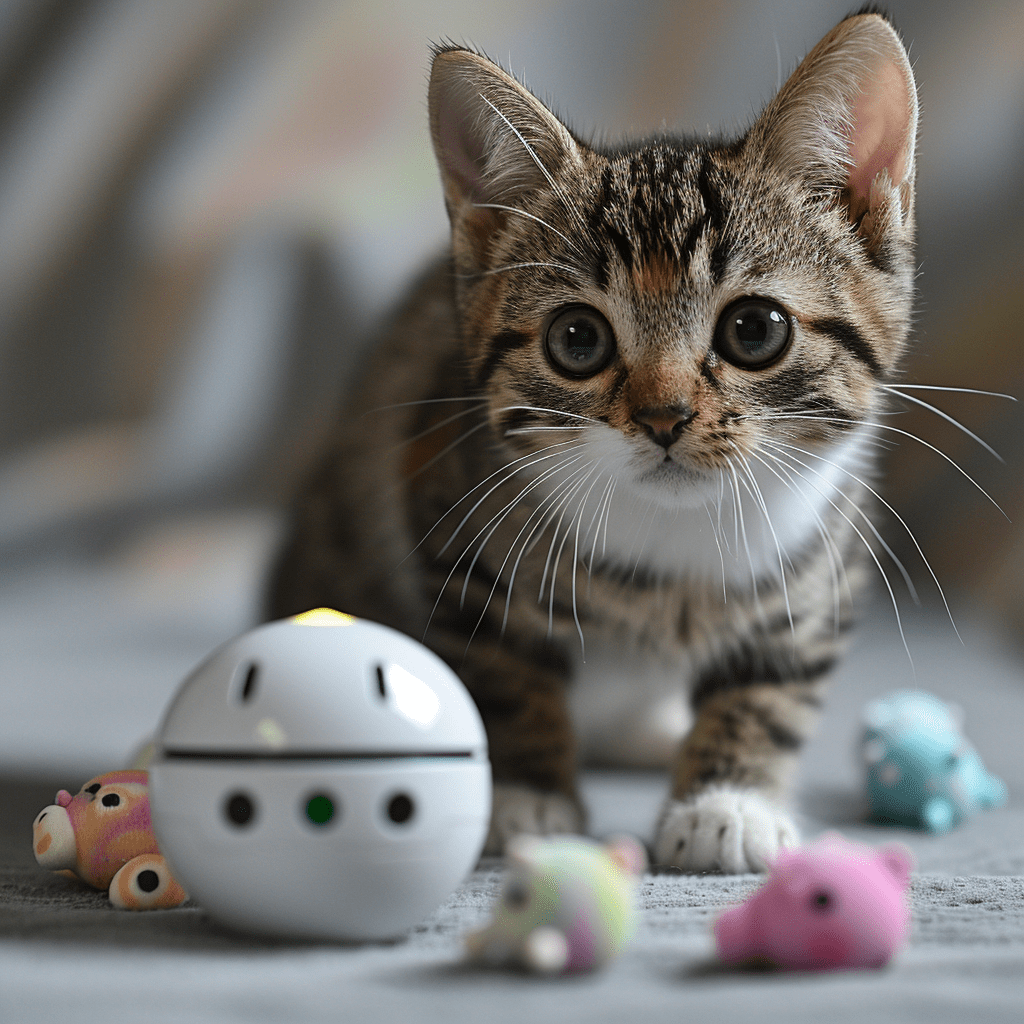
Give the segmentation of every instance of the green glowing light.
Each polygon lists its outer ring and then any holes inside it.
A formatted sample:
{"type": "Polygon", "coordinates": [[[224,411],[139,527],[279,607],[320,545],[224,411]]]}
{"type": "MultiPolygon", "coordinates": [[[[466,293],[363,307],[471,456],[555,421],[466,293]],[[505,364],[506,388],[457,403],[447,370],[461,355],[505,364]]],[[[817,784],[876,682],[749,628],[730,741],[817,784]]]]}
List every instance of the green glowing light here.
{"type": "Polygon", "coordinates": [[[324,794],[317,794],[310,798],[306,806],[306,814],[310,821],[318,825],[327,824],[333,818],[335,810],[332,800],[324,794]]]}

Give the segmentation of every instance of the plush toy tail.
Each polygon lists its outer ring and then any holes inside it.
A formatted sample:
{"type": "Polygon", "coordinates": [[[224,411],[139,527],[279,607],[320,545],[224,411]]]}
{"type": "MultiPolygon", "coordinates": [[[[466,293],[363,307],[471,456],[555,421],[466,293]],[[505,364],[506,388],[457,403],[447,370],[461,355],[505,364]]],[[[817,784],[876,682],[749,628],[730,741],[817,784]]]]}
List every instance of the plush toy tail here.
{"type": "Polygon", "coordinates": [[[111,881],[108,895],[113,905],[125,910],[142,910],[177,907],[188,898],[184,890],[171,874],[164,857],[158,854],[142,854],[129,861],[119,869],[111,881]]]}

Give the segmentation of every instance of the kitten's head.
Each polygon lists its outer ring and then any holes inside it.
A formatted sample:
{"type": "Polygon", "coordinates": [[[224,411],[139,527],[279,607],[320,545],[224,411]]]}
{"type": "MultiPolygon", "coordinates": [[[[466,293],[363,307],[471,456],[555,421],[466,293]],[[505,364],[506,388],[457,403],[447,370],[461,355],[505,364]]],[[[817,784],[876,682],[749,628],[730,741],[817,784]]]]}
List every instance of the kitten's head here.
{"type": "Polygon", "coordinates": [[[514,456],[580,438],[597,451],[614,478],[666,505],[694,503],[737,461],[771,454],[770,444],[829,445],[877,412],[881,388],[906,343],[912,294],[913,196],[917,103],[912,71],[899,37],[883,17],[867,13],[844,20],[809,54],[743,139],[723,144],[664,137],[615,149],[599,149],[582,142],[520,84],[486,58],[465,49],[441,48],[434,57],[429,98],[431,125],[452,225],[457,302],[475,386],[488,400],[493,423],[514,456]]]}

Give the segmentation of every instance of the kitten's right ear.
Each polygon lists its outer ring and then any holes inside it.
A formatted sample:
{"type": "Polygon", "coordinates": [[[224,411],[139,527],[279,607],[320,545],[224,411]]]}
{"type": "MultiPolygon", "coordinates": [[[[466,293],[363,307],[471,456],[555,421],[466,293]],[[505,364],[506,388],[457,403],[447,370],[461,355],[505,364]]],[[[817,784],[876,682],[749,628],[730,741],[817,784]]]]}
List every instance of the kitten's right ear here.
{"type": "Polygon", "coordinates": [[[553,177],[568,160],[579,160],[579,148],[566,127],[532,94],[498,66],[479,54],[460,48],[439,48],[435,52],[430,79],[428,99],[432,140],[441,171],[448,211],[453,222],[471,211],[476,203],[509,204],[521,193],[552,186],[553,177]]]}
{"type": "Polygon", "coordinates": [[[755,125],[753,135],[771,161],[814,185],[842,190],[850,221],[861,226],[861,234],[870,235],[888,226],[901,230],[909,230],[913,203],[918,106],[912,70],[904,46],[891,24],[879,13],[865,13],[845,19],[808,54],[755,125]]]}

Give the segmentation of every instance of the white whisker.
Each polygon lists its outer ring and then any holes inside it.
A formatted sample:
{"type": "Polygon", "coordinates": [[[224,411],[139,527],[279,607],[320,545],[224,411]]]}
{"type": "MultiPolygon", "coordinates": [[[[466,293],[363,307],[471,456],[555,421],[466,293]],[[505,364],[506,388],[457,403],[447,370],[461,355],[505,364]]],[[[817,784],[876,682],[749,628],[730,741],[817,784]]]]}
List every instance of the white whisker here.
{"type": "MultiPolygon", "coordinates": [[[[864,535],[856,525],[829,496],[825,494],[797,470],[797,474],[803,478],[808,484],[815,491],[836,510],[839,515],[845,520],[858,536],[874,562],[882,578],[890,597],[902,642],[912,669],[914,669],[913,660],[905,634],[897,600],[890,581],[877,555],[864,535]]],[[[863,515],[858,506],[851,502],[854,508],[863,515]]],[[[793,459],[792,455],[787,457],[793,459]]]]}
{"type": "MultiPolygon", "coordinates": [[[[764,614],[759,595],[758,590],[756,573],[747,537],[742,507],[742,497],[738,475],[733,461],[729,459],[727,464],[732,476],[733,490],[735,497],[735,511],[738,524],[739,534],[742,539],[742,545],[747,557],[751,575],[752,589],[755,605],[761,618],[764,619],[764,614]]],[[[737,539],[737,550],[739,550],[739,539],[737,539]]]]}
{"type": "Polygon", "coordinates": [[[540,217],[519,208],[497,203],[472,203],[475,208],[495,209],[525,217],[539,224],[565,241],[578,255],[583,256],[583,251],[577,242],[540,217]]]}
{"type": "Polygon", "coordinates": [[[580,533],[584,510],[594,487],[600,478],[598,474],[583,496],[579,504],[575,515],[576,523],[571,580],[571,600],[574,620],[580,640],[581,650],[581,657],[585,663],[585,640],[578,614],[577,595],[577,581],[579,561],[580,533]]]}
{"type": "MultiPolygon", "coordinates": [[[[428,631],[433,618],[448,587],[462,561],[477,542],[486,533],[483,541],[478,548],[467,571],[460,597],[460,609],[464,604],[469,580],[476,562],[490,538],[503,520],[529,491],[542,484],[545,478],[584,457],[571,451],[560,453],[562,461],[549,468],[537,478],[528,482],[511,501],[489,519],[466,546],[455,561],[438,594],[427,621],[424,634],[428,631]]],[[[438,554],[443,554],[454,540],[454,534],[438,554]]],[[[488,492],[488,495],[504,482],[512,477],[508,477],[488,492]]],[[[486,497],[474,506],[474,511],[486,497]]],[[[466,523],[465,518],[459,529],[466,523]]]]}
{"type": "Polygon", "coordinates": [[[723,603],[727,603],[728,599],[725,560],[722,545],[716,529],[715,522],[710,509],[705,500],[704,505],[720,557],[722,575],[723,603]]]}
{"type": "MultiPolygon", "coordinates": [[[[553,614],[558,567],[566,544],[572,531],[572,524],[579,510],[578,505],[569,522],[551,568],[551,581],[549,589],[549,596],[548,637],[553,636],[553,614]]],[[[577,563],[575,554],[571,571],[571,582],[574,618],[580,637],[582,647],[584,640],[575,604],[577,563]]],[[[569,502],[586,483],[589,478],[589,474],[578,481],[568,497],[569,502]]],[[[564,516],[564,511],[555,529],[552,544],[553,548],[564,516]]],[[[551,554],[551,549],[549,549],[549,559],[551,554]]]]}
{"type": "Polygon", "coordinates": [[[548,479],[584,457],[582,453],[577,455],[567,456],[564,460],[549,468],[522,488],[519,493],[491,518],[477,534],[460,557],[459,561],[479,538],[487,531],[471,561],[467,570],[460,598],[460,608],[463,607],[471,575],[476,564],[486,545],[501,524],[527,494],[539,487],[548,479]]]}
{"type": "Polygon", "coordinates": [[[889,393],[897,396],[902,399],[913,403],[934,413],[960,430],[990,453],[999,461],[1005,464],[1005,460],[995,449],[976,434],[953,417],[935,406],[911,395],[907,395],[893,387],[883,385],[883,389],[889,393]]]}
{"type": "Polygon", "coordinates": [[[634,534],[626,561],[634,560],[633,572],[631,576],[631,585],[635,580],[645,548],[658,510],[655,502],[652,498],[647,504],[639,525],[634,534]],[[637,553],[635,559],[632,558],[635,549],[637,553]],[[636,548],[639,540],[639,549],[636,548]],[[650,522],[647,521],[650,515],[650,522]]]}
{"type": "Polygon", "coordinates": [[[723,469],[719,468],[719,493],[716,505],[718,531],[726,550],[731,554],[731,550],[728,544],[728,539],[723,529],[722,518],[722,510],[725,497],[725,474],[723,469]]]}
{"type": "Polygon", "coordinates": [[[532,268],[546,268],[558,270],[577,278],[583,277],[580,269],[561,263],[546,261],[524,261],[504,265],[468,274],[456,274],[455,276],[461,279],[471,279],[494,275],[514,270],[532,268]]]}
{"type": "MultiPolygon", "coordinates": [[[[564,449],[567,445],[579,443],[574,440],[554,444],[516,459],[494,471],[468,491],[445,512],[403,558],[401,564],[410,558],[429,538],[442,522],[473,494],[495,477],[507,472],[507,476],[492,487],[473,507],[457,528],[456,533],[460,530],[476,508],[495,490],[522,470],[565,453],[555,451],[555,449],[564,449]],[[545,456],[543,452],[552,452],[545,456]]],[[[444,551],[455,539],[454,533],[440,553],[444,551]]]]}
{"type": "Polygon", "coordinates": [[[600,424],[602,421],[592,417],[562,409],[556,409],[531,405],[507,405],[496,410],[498,413],[516,411],[522,411],[553,414],[552,415],[562,416],[584,421],[585,424],[600,424]]]}
{"type": "MultiPolygon", "coordinates": [[[[921,604],[917,590],[907,569],[884,538],[879,530],[864,510],[851,499],[849,495],[833,482],[813,468],[794,456],[788,454],[788,458],[817,476],[834,491],[849,503],[868,527],[884,551],[899,571],[915,604],[921,604]]],[[[840,467],[835,466],[858,483],[864,483],[851,473],[840,467]]],[[[816,457],[811,453],[785,444],[786,448],[816,457]]],[[[810,483],[803,474],[799,474],[801,478],[810,483]]],[[[778,452],[781,443],[775,443],[778,452]]],[[[766,446],[774,443],[765,441],[766,446]]]]}
{"type": "Polygon", "coordinates": [[[563,481],[556,488],[540,502],[510,546],[510,553],[535,515],[538,519],[522,543],[511,572],[507,590],[501,633],[503,636],[507,625],[514,582],[522,559],[535,546],[534,535],[539,533],[537,540],[551,520],[548,515],[555,507],[574,482],[574,477],[587,468],[583,467],[563,481]]]}
{"type": "MultiPolygon", "coordinates": [[[[557,504],[553,504],[548,514],[547,523],[555,523],[552,533],[552,538],[545,560],[537,598],[538,603],[542,602],[555,547],[568,505],[581,481],[575,480],[568,482],[569,486],[563,488],[560,499],[557,504]],[[558,520],[555,524],[556,515],[558,520]]],[[[553,574],[551,580],[551,595],[553,600],[555,581],[553,574]]],[[[579,476],[586,467],[582,467],[574,476],[579,476]]],[[[551,623],[549,619],[549,634],[550,636],[551,623]]]]}
{"type": "Polygon", "coordinates": [[[450,397],[425,399],[377,406],[363,413],[361,418],[380,412],[436,404],[450,404],[460,402],[476,402],[482,407],[486,406],[487,400],[483,395],[476,396],[450,397]]]}
{"type": "Polygon", "coordinates": [[[587,529],[588,537],[593,529],[593,536],[588,563],[588,583],[592,575],[597,546],[601,536],[601,523],[607,512],[610,496],[614,486],[614,477],[610,475],[603,491],[596,510],[587,529]]]}
{"type": "MultiPolygon", "coordinates": [[[[432,433],[462,418],[475,412],[484,407],[483,402],[479,405],[453,414],[410,437],[404,439],[386,451],[389,455],[428,436],[432,433]]],[[[470,433],[474,432],[485,424],[481,424],[471,429],[470,433]]]]}
{"type": "Polygon", "coordinates": [[[838,638],[841,613],[839,571],[842,567],[847,592],[852,602],[848,579],[846,575],[841,552],[835,542],[826,524],[814,506],[796,485],[791,468],[786,466],[779,458],[765,451],[766,459],[762,459],[758,452],[751,452],[751,456],[761,462],[793,494],[802,501],[814,519],[816,529],[823,543],[823,549],[829,565],[830,577],[832,584],[834,636],[838,638]],[[785,478],[780,474],[779,469],[785,474],[785,478]]]}
{"type": "MultiPolygon", "coordinates": [[[[783,551],[769,513],[768,507],[752,470],[742,451],[735,443],[730,441],[730,445],[741,459],[745,474],[754,490],[753,495],[760,507],[772,536],[778,557],[783,595],[792,637],[795,644],[796,637],[783,556],[783,551]]],[[[790,562],[790,567],[793,568],[792,563],[787,556],[786,560],[790,562]]]]}
{"type": "Polygon", "coordinates": [[[601,542],[602,548],[602,559],[606,557],[607,549],[608,530],[612,503],[615,494],[617,481],[612,477],[610,489],[605,507],[603,529],[601,527],[599,522],[599,529],[602,533],[602,538],[601,542]]]}
{"type": "Polygon", "coordinates": [[[972,394],[990,397],[1001,398],[1015,402],[1019,400],[1014,396],[1009,394],[977,389],[960,387],[916,384],[900,383],[898,387],[905,390],[924,390],[952,392],[966,394],[972,394]]]}
{"type": "MultiPolygon", "coordinates": [[[[850,478],[863,487],[870,493],[887,509],[892,513],[906,532],[927,569],[937,588],[952,626],[958,638],[962,641],[945,594],[936,574],[911,529],[903,518],[890,503],[865,481],[852,473],[845,471],[850,478]]],[[[779,442],[774,442],[778,446],[794,450],[820,461],[835,468],[840,468],[833,462],[813,452],[779,442]]],[[[811,472],[815,472],[811,467],[807,467],[811,472]]],[[[824,478],[821,474],[815,474],[824,478]]]]}
{"type": "MultiPolygon", "coordinates": [[[[409,481],[415,478],[442,459],[454,449],[476,433],[487,426],[486,422],[482,422],[464,432],[457,438],[450,442],[413,471],[404,476],[400,482],[394,486],[394,490],[398,490],[409,481]]],[[[428,431],[421,436],[427,436],[428,431]]]]}
{"type": "Polygon", "coordinates": [[[739,526],[739,506],[741,498],[737,486],[735,479],[735,472],[730,460],[728,464],[730,475],[728,479],[729,485],[729,489],[732,500],[733,526],[733,546],[736,552],[737,559],[740,551],[739,526]]]}
{"type": "MultiPolygon", "coordinates": [[[[500,582],[501,576],[520,538],[551,496],[542,499],[541,503],[535,507],[509,546],[508,551],[494,576],[494,581],[477,622],[469,637],[466,648],[467,650],[480,627],[500,582]]],[[[464,604],[470,577],[477,561],[487,543],[500,524],[533,487],[523,489],[516,498],[501,514],[482,542],[467,571],[460,599],[460,609],[464,604]]],[[[520,563],[518,557],[507,587],[505,610],[501,630],[501,636],[505,633],[516,569],[520,563]]],[[[569,482],[580,473],[585,472],[590,463],[586,463],[583,467],[571,474],[567,481],[563,481],[556,485],[555,494],[569,486],[569,482]]],[[[538,487],[551,475],[562,470],[565,466],[561,464],[552,468],[532,483],[538,487]]],[[[544,521],[542,515],[537,525],[544,521]]],[[[571,464],[574,460],[569,460],[565,465],[571,464]]]]}
{"type": "Polygon", "coordinates": [[[511,121],[485,94],[479,94],[481,99],[501,118],[523,146],[545,178],[555,195],[559,198],[567,212],[576,219],[579,226],[586,232],[587,226],[582,216],[576,207],[570,203],[564,191],[559,185],[540,159],[537,153],[511,121]]]}
{"type": "Polygon", "coordinates": [[[808,414],[801,415],[787,414],[769,414],[742,418],[758,419],[763,421],[788,419],[838,423],[857,426],[870,426],[877,429],[886,430],[909,438],[932,450],[957,470],[1010,522],[1009,517],[990,494],[954,460],[940,449],[909,431],[873,421],[859,421],[846,418],[817,416],[808,414]]]}
{"type": "Polygon", "coordinates": [[[561,442],[513,461],[489,476],[460,499],[438,522],[442,521],[464,500],[485,483],[514,466],[517,467],[485,492],[465,515],[448,540],[437,554],[442,555],[454,541],[468,521],[484,501],[506,482],[522,470],[532,468],[540,463],[567,454],[563,451],[553,451],[552,449],[563,449],[570,444],[578,446],[579,442],[575,440],[561,442]]]}
{"type": "Polygon", "coordinates": [[[506,431],[504,436],[508,437],[517,436],[524,436],[532,433],[555,432],[570,430],[580,431],[586,428],[584,426],[570,425],[562,425],[560,426],[539,426],[510,429],[506,431]]]}

